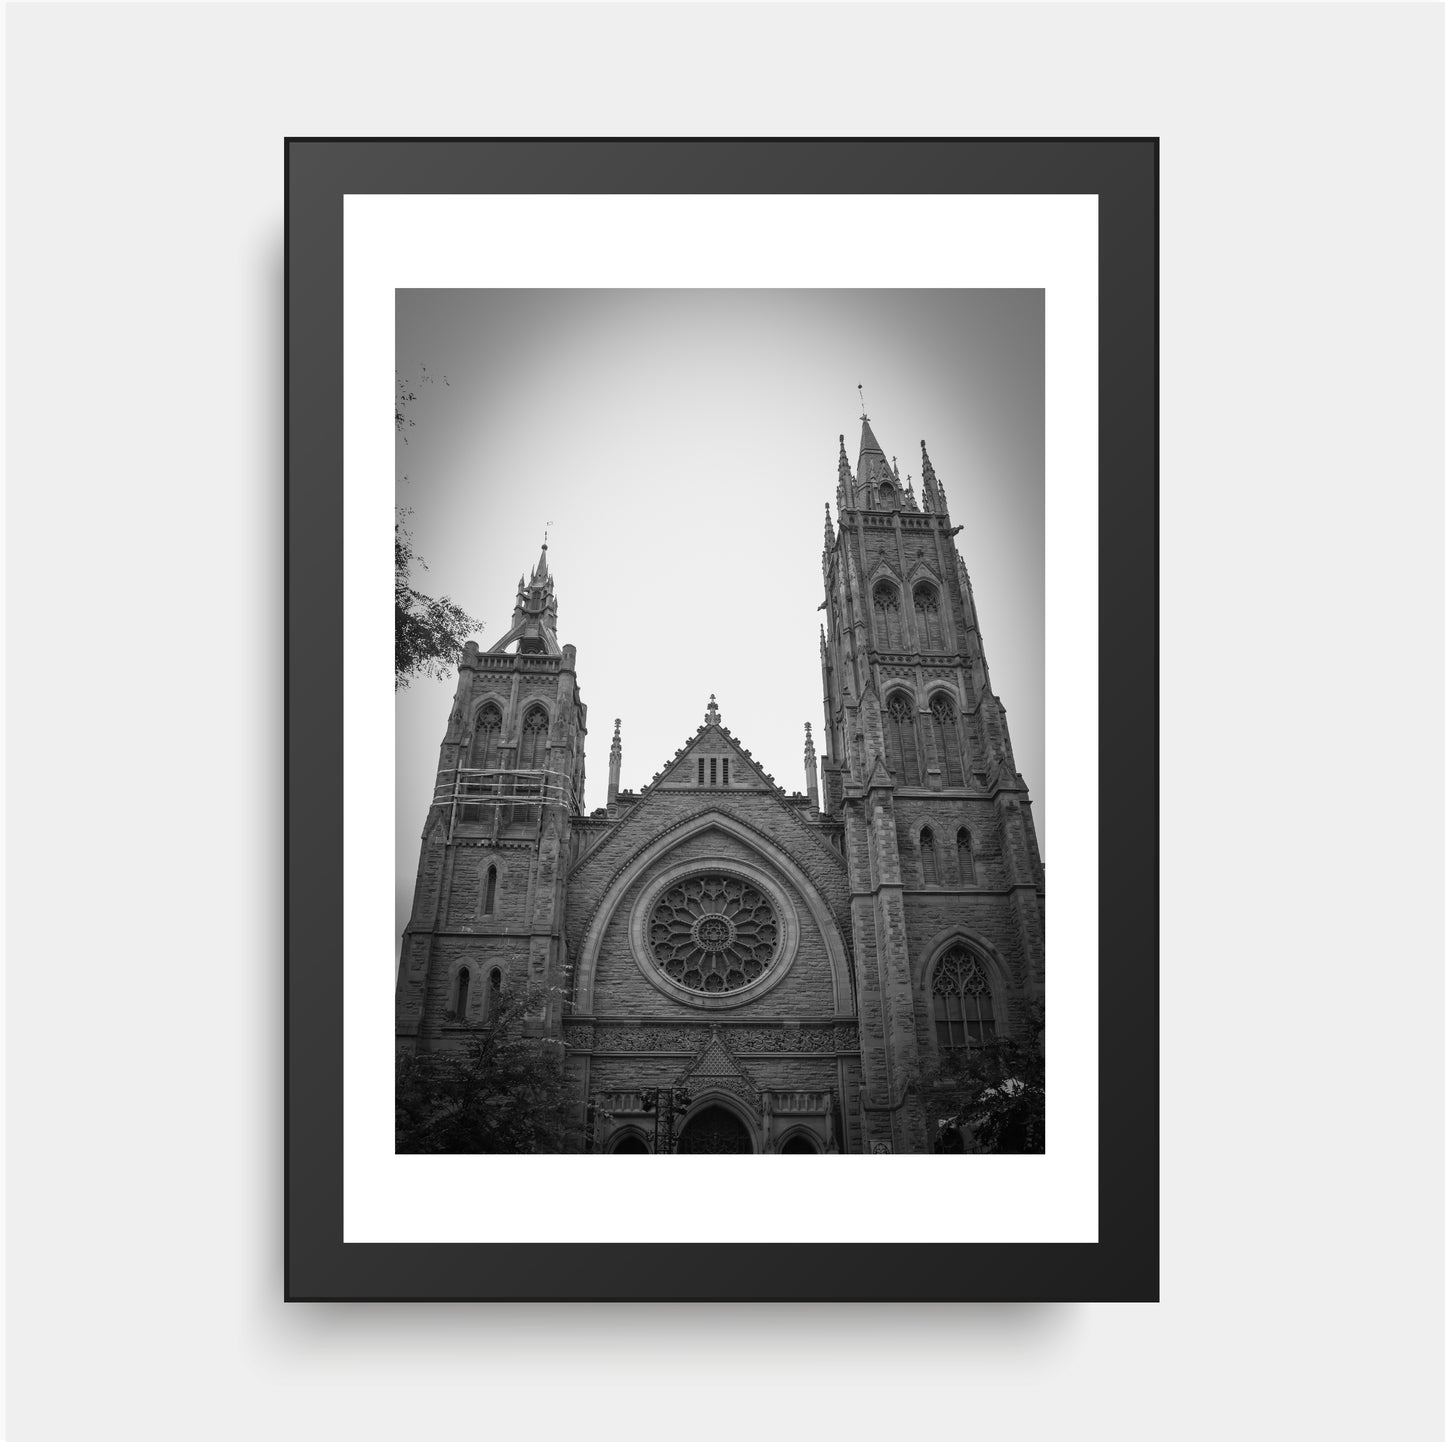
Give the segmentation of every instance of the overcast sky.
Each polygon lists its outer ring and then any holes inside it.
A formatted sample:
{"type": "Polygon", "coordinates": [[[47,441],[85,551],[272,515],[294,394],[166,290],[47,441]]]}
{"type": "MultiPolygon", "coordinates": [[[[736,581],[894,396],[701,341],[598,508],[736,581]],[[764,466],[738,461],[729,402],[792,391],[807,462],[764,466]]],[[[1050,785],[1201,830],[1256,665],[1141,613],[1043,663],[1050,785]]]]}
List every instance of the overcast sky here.
{"type": "MultiPolygon", "coordinates": [[[[561,643],[576,645],[579,690],[588,710],[586,810],[604,806],[613,718],[622,718],[622,789],[640,789],[694,732],[714,691],[724,722],[781,786],[803,790],[803,723],[811,720],[821,759],[823,728],[818,640],[824,503],[835,501],[839,432],[856,467],[860,381],[877,440],[921,490],[920,439],[944,485],[970,574],[994,687],[1007,710],[1016,762],[1029,786],[1041,849],[1045,842],[1043,735],[1044,300],[1042,291],[626,291],[414,290],[397,292],[397,369],[418,394],[398,457],[397,505],[411,508],[415,545],[430,567],[413,578],[428,595],[446,594],[484,621],[482,650],[506,634],[519,576],[534,566],[548,522],[561,643]]],[[[397,699],[397,938],[409,915],[421,833],[456,674],[444,681],[416,680],[397,699]]]]}

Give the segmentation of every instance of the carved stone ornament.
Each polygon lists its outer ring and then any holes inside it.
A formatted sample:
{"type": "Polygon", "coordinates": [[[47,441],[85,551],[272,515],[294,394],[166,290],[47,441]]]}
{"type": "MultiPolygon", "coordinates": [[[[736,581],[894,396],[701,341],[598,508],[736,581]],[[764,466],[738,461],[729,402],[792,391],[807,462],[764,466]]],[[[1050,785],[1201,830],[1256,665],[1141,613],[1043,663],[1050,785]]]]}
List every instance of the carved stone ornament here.
{"type": "Polygon", "coordinates": [[[771,988],[785,974],[797,951],[798,925],[796,914],[777,886],[761,869],[730,858],[712,863],[693,861],[670,868],[648,886],[633,907],[630,930],[632,956],[649,981],[672,998],[708,1010],[753,1000],[771,988]]]}

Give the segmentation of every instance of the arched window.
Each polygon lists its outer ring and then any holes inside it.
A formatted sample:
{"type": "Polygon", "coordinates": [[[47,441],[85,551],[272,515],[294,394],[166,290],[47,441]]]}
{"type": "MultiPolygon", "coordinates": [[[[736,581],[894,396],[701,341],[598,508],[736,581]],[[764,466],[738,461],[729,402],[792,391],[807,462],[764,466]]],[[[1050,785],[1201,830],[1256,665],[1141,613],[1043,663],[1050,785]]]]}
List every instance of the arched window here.
{"type": "Polygon", "coordinates": [[[944,648],[937,590],[931,585],[923,582],[914,589],[914,603],[917,634],[920,649],[927,651],[940,651],[944,648]]]}
{"type": "Polygon", "coordinates": [[[960,829],[957,835],[957,855],[960,884],[964,886],[976,885],[976,872],[974,860],[972,839],[967,829],[960,829]]]}
{"type": "Polygon", "coordinates": [[[891,483],[884,481],[879,488],[880,505],[885,509],[890,509],[894,506],[895,498],[895,490],[891,483]]]}
{"type": "Polygon", "coordinates": [[[492,915],[495,910],[497,883],[497,867],[493,865],[488,868],[485,880],[483,911],[483,915],[492,915]]]}
{"type": "Polygon", "coordinates": [[[924,828],[920,834],[919,842],[924,886],[935,886],[939,884],[938,861],[933,834],[930,828],[924,828]]]}
{"type": "Polygon", "coordinates": [[[476,722],[476,733],[472,747],[471,766],[478,769],[494,769],[498,763],[499,747],[502,717],[500,709],[496,704],[488,702],[479,710],[476,722]]]}
{"type": "Polygon", "coordinates": [[[459,1019],[466,1020],[470,983],[470,972],[468,968],[464,967],[458,972],[456,1001],[454,1012],[459,1019]]]}
{"type": "Polygon", "coordinates": [[[523,725],[518,757],[518,767],[523,770],[540,770],[545,768],[548,736],[548,721],[545,709],[535,705],[526,715],[523,725]]]}
{"type": "Polygon", "coordinates": [[[953,703],[947,696],[940,694],[933,698],[930,709],[936,757],[942,774],[942,784],[946,787],[960,787],[965,784],[963,763],[953,703]]]}
{"type": "Polygon", "coordinates": [[[996,1039],[993,1000],[985,969],[977,957],[960,943],[951,947],[935,966],[933,980],[933,1005],[939,1050],[971,1050],[991,1043],[996,1039]]]}
{"type": "Polygon", "coordinates": [[[502,992],[502,975],[500,969],[494,968],[490,974],[485,1016],[486,1021],[495,1021],[500,1013],[502,992]]]}
{"type": "Polygon", "coordinates": [[[898,590],[888,581],[881,581],[874,587],[873,602],[876,620],[876,643],[880,649],[900,652],[903,648],[898,590]]]}
{"type": "Polygon", "coordinates": [[[920,785],[921,779],[913,707],[909,698],[904,693],[895,693],[888,702],[885,720],[887,758],[893,771],[895,781],[901,785],[920,785]]]}

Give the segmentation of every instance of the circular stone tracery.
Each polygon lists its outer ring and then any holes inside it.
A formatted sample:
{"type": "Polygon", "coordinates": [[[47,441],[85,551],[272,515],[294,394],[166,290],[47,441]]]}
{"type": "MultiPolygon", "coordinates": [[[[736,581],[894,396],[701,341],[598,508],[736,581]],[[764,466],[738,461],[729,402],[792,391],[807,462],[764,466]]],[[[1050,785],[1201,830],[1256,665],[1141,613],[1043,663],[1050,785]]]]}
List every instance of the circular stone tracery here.
{"type": "Polygon", "coordinates": [[[780,928],[771,902],[759,889],[740,877],[711,873],[689,877],[668,887],[652,906],[647,933],[655,961],[666,976],[689,991],[722,995],[747,987],[762,977],[777,957],[780,928]]]}

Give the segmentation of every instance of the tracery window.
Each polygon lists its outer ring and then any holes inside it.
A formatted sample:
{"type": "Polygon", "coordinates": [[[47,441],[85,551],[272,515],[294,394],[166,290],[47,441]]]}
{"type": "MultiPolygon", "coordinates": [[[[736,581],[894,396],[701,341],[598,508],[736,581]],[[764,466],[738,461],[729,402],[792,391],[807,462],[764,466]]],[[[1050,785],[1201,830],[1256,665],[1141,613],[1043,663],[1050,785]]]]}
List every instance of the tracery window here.
{"type": "Polygon", "coordinates": [[[942,773],[942,784],[946,787],[960,787],[965,784],[963,762],[953,702],[947,696],[940,694],[933,698],[930,709],[936,756],[942,773]]]}
{"type": "Polygon", "coordinates": [[[935,966],[933,980],[933,1005],[938,1044],[941,1050],[970,1050],[989,1044],[996,1039],[993,999],[985,970],[977,957],[961,944],[951,948],[935,966]]]}
{"type": "Polygon", "coordinates": [[[933,833],[930,829],[925,827],[920,834],[919,842],[924,886],[935,886],[939,884],[938,861],[933,833]]]}
{"type": "Polygon", "coordinates": [[[972,839],[967,829],[960,829],[957,836],[957,855],[960,884],[966,886],[976,885],[976,870],[974,860],[972,839]]]}
{"type": "Polygon", "coordinates": [[[690,877],[668,888],[653,905],[647,932],[655,960],[666,976],[690,991],[711,994],[735,992],[759,979],[778,956],[780,929],[772,904],[757,887],[736,876],[706,874],[690,877]]]}
{"type": "Polygon", "coordinates": [[[545,710],[539,706],[534,706],[527,714],[524,720],[518,761],[519,768],[523,770],[539,770],[545,768],[548,736],[548,719],[545,710]]]}
{"type": "Polygon", "coordinates": [[[887,757],[899,785],[921,785],[921,776],[914,714],[911,700],[904,693],[898,692],[889,699],[885,717],[885,741],[887,757]]]}
{"type": "Polygon", "coordinates": [[[927,651],[939,651],[944,648],[937,590],[931,585],[924,582],[914,589],[915,618],[920,649],[927,651]]]}
{"type": "Polygon", "coordinates": [[[874,587],[873,600],[877,631],[876,642],[880,649],[897,652],[904,650],[898,590],[888,581],[881,581],[874,587]]]}

